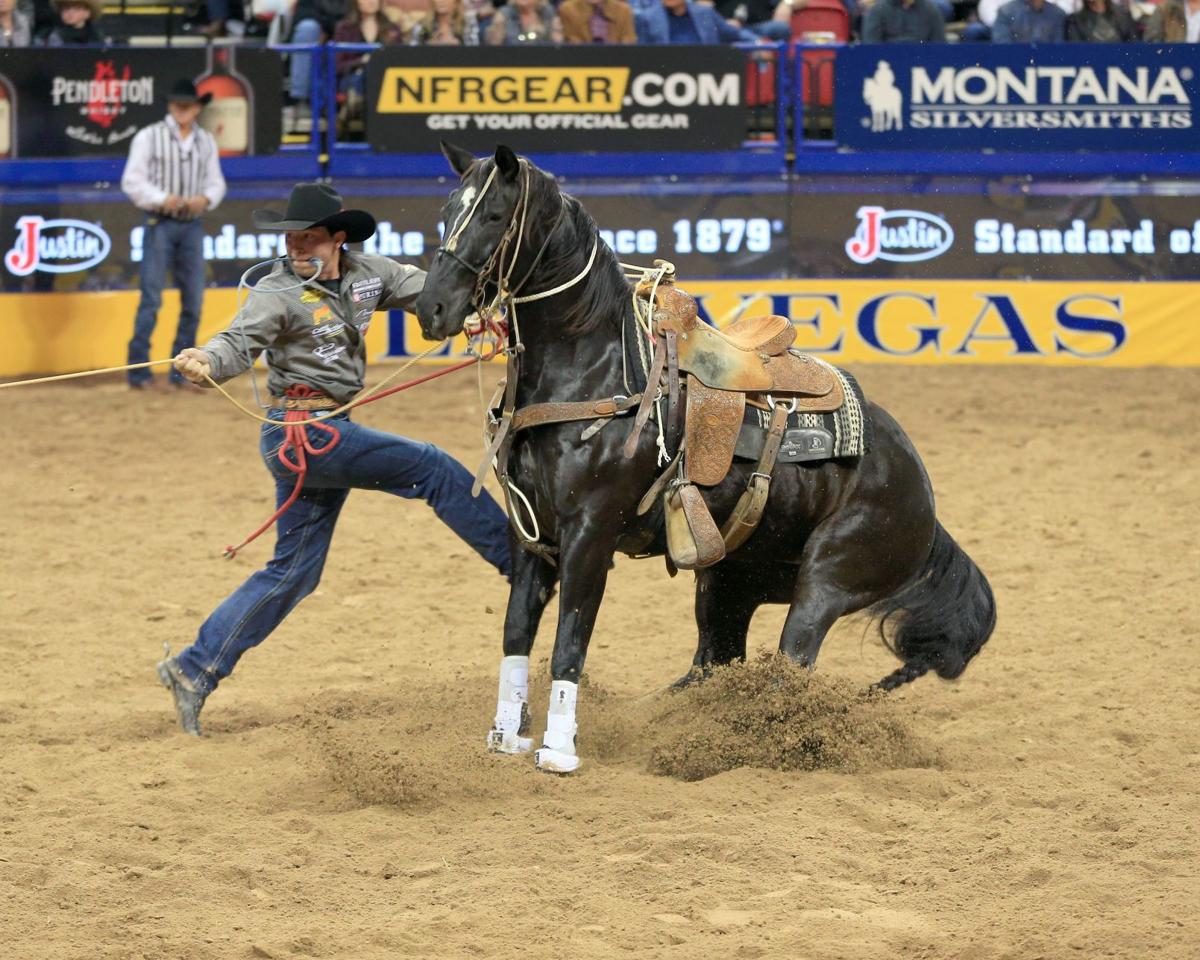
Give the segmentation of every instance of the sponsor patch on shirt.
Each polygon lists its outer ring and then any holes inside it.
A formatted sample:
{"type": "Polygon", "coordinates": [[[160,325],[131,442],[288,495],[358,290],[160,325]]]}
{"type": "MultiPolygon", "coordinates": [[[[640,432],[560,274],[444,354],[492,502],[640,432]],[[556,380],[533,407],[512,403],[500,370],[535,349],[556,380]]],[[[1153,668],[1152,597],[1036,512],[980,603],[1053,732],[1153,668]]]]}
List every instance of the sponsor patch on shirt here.
{"type": "Polygon", "coordinates": [[[316,303],[322,301],[322,295],[320,292],[307,288],[300,294],[300,303],[316,303]]]}
{"type": "Polygon", "coordinates": [[[336,336],[341,333],[345,326],[344,322],[340,321],[334,321],[329,323],[324,324],[314,327],[311,332],[313,336],[319,339],[324,338],[331,338],[336,336]]]}
{"type": "Polygon", "coordinates": [[[312,323],[315,325],[326,323],[333,319],[333,312],[331,308],[328,304],[323,304],[315,309],[312,314],[312,323]]]}
{"type": "Polygon", "coordinates": [[[332,365],[346,351],[346,346],[342,344],[327,343],[319,346],[312,351],[317,356],[327,365],[332,365]]]}
{"type": "Polygon", "coordinates": [[[355,281],[351,286],[351,299],[355,302],[361,302],[365,300],[378,298],[381,294],[382,288],[382,277],[377,276],[355,281]]]}
{"type": "Polygon", "coordinates": [[[354,321],[357,322],[370,319],[374,311],[370,306],[366,308],[360,309],[354,314],[354,321]]]}

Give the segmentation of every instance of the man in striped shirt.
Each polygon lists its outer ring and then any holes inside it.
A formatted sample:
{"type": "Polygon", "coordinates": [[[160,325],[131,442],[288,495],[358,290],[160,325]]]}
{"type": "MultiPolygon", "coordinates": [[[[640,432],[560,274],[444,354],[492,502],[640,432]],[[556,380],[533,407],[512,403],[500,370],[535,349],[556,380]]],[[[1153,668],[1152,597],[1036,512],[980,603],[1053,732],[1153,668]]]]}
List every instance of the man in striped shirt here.
{"type": "MultiPolygon", "coordinates": [[[[148,362],[151,339],[162,303],[162,292],[169,267],[181,294],[181,313],[171,356],[193,346],[202,308],[206,270],[203,252],[204,232],[200,216],[218,205],[225,195],[226,185],[220,168],[218,148],[212,135],[197,124],[198,115],[211,98],[209,93],[199,96],[191,79],[180,79],[168,94],[168,115],[164,120],[143,129],[134,137],[121,182],[122,191],[145,213],[140,280],[141,296],[127,353],[130,365],[148,362]]],[[[129,371],[130,388],[142,390],[153,387],[154,378],[147,368],[129,371]]],[[[169,382],[180,389],[191,385],[172,368],[169,382]]]]}

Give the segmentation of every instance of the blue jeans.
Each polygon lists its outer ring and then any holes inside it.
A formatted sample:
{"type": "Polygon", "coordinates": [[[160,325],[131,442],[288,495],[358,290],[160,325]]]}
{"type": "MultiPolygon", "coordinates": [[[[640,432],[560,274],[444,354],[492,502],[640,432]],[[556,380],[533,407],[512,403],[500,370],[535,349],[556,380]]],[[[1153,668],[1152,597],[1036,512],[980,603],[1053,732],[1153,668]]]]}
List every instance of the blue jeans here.
{"type": "MultiPolygon", "coordinates": [[[[311,96],[311,83],[313,54],[306,52],[292,52],[290,56],[289,73],[289,94],[296,100],[309,100],[311,96]]],[[[294,44],[318,44],[322,42],[322,29],[319,21],[312,19],[304,19],[295,24],[290,42],[294,44]]]]}
{"type": "MultiPolygon", "coordinates": [[[[140,301],[135,317],[133,336],[128,346],[128,364],[149,362],[150,342],[162,304],[162,294],[169,267],[181,294],[181,311],[171,356],[175,356],[183,349],[194,346],[203,301],[206,266],[203,255],[204,228],[200,220],[181,221],[168,218],[148,217],[144,228],[142,261],[140,271],[140,301]]],[[[151,372],[145,368],[128,372],[128,379],[131,384],[144,383],[153,379],[151,372]]],[[[180,384],[184,379],[172,368],[169,379],[180,384]]]]}
{"type": "MultiPolygon", "coordinates": [[[[447,526],[504,576],[511,575],[508,521],[503,511],[485,491],[477,498],[471,497],[472,478],[464,466],[436,446],[364,427],[341,415],[328,421],[341,435],[333,449],[320,456],[308,455],[308,473],[301,496],[278,521],[275,555],[223,602],[201,626],[196,641],[178,656],[179,665],[201,693],[209,693],[232,672],[241,655],[264,640],[319,583],[337,519],[350,488],[380,490],[403,498],[425,500],[447,526]]],[[[277,507],[292,493],[295,476],[281,466],[276,455],[284,435],[278,427],[263,425],[260,443],[261,454],[276,480],[277,507]]],[[[308,429],[311,445],[322,449],[330,442],[324,431],[308,429]]],[[[281,411],[272,410],[270,417],[281,420],[281,411]]],[[[418,545],[411,545],[410,550],[419,558],[418,545]]]]}

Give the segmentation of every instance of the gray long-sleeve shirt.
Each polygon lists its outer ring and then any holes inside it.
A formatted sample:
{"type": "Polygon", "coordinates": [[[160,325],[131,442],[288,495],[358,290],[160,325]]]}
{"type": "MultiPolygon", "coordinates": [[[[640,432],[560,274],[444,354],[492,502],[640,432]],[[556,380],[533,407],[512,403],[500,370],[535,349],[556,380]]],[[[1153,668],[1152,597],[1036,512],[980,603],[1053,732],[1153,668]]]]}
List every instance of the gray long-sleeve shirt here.
{"type": "Polygon", "coordinates": [[[246,297],[239,318],[202,348],[210,359],[212,379],[222,383],[244,372],[265,349],[269,385],[272,394],[280,397],[291,384],[306,384],[344,404],[363,388],[366,360],[364,337],[374,311],[409,307],[424,287],[425,272],[417,267],[399,264],[384,256],[341,251],[340,284],[336,293],[314,285],[299,287],[299,280],[285,263],[278,264],[246,297]]]}

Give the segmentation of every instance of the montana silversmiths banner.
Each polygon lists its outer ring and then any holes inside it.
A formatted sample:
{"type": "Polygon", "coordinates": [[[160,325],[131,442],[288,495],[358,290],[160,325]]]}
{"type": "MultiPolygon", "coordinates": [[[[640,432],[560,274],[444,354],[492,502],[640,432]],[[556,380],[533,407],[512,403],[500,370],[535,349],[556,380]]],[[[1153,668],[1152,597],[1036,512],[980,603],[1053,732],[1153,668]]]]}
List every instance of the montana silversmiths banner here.
{"type": "Polygon", "coordinates": [[[843,47],[838,52],[835,108],[836,138],[841,145],[859,149],[980,150],[1115,150],[1144,151],[1195,150],[1197,144],[1195,106],[1200,96],[1200,62],[1194,44],[1043,44],[897,44],[843,47]]]}
{"type": "Polygon", "coordinates": [[[366,90],[368,140],[377,151],[436,153],[441,138],[478,152],[491,152],[500,141],[522,153],[612,151],[713,151],[739,148],[745,136],[744,83],[745,55],[731,47],[654,47],[650,57],[643,48],[618,46],[574,47],[471,48],[385,47],[373,54],[368,64],[366,90]]]}
{"type": "Polygon", "coordinates": [[[41,158],[125,156],[135,132],[167,115],[167,94],[176,78],[186,77],[194,80],[200,92],[214,95],[199,122],[213,133],[224,156],[268,154],[277,151],[281,134],[281,64],[278,52],[262,49],[210,46],[206,48],[139,49],[127,48],[58,48],[54,50],[6,49],[0,59],[0,148],[0,157],[41,158]]]}

